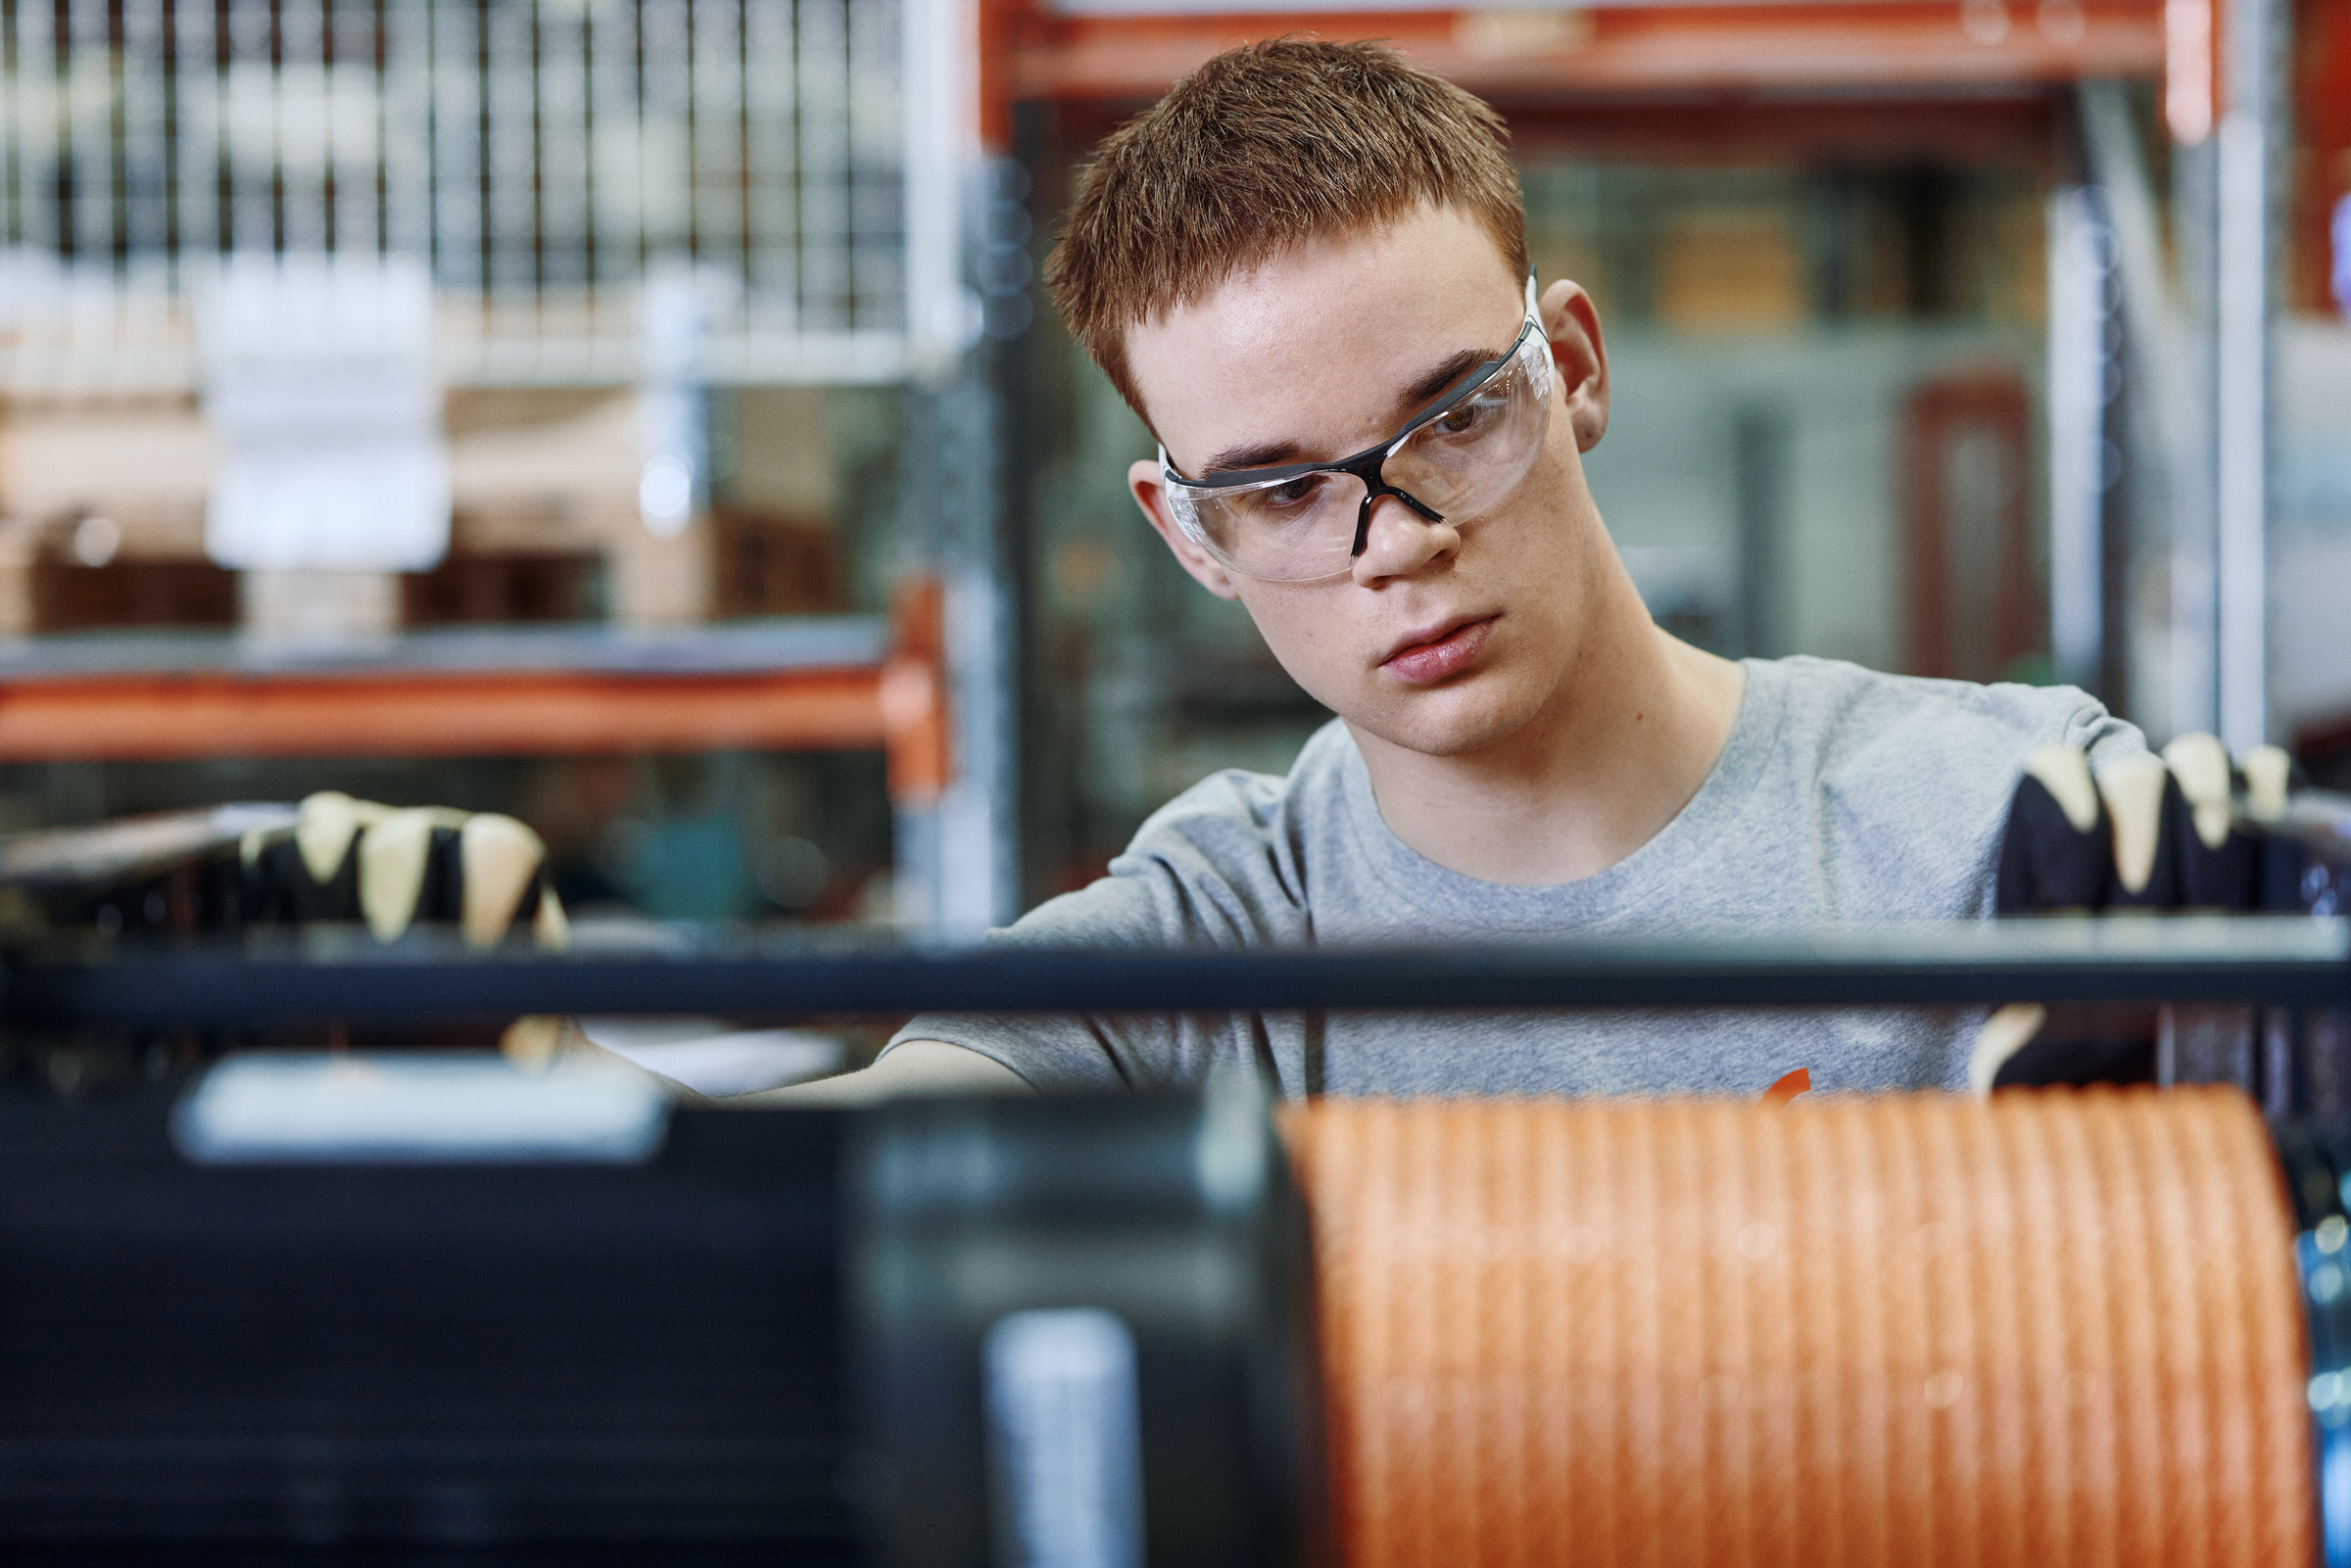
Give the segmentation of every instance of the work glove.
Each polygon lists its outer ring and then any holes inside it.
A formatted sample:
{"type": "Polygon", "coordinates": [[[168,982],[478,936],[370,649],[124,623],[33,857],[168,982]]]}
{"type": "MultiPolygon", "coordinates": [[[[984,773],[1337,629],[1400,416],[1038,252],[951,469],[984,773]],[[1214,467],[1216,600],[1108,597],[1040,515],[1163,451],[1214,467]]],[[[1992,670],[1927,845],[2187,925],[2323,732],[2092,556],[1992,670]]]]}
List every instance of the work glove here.
{"type": "MultiPolygon", "coordinates": [[[[545,845],[534,831],[511,817],[438,807],[395,808],[327,790],[303,799],[291,825],[251,831],[239,846],[247,920],[257,925],[361,921],[377,939],[388,943],[418,924],[455,923],[467,946],[490,950],[526,928],[533,946],[558,952],[568,946],[568,925],[559,899],[547,879],[545,845]]],[[[576,1044],[576,1031],[559,1019],[535,1016],[515,1020],[500,1036],[501,1051],[519,1066],[538,1071],[576,1044]]]]}
{"type": "Polygon", "coordinates": [[[437,807],[394,808],[329,790],[303,799],[292,824],[249,832],[240,846],[248,922],[261,925],[361,921],[378,940],[390,942],[417,924],[455,923],[468,946],[485,949],[501,945],[511,931],[527,928],[534,946],[556,952],[568,945],[568,926],[559,900],[546,877],[544,844],[530,828],[510,817],[437,807]]]}
{"type": "MultiPolygon", "coordinates": [[[[1996,874],[1995,910],[1999,916],[2068,913],[2192,911],[2303,912],[2306,853],[2299,839],[2268,829],[2285,818],[2291,759],[2278,746],[2255,747],[2235,767],[2219,739],[2201,734],[2180,736],[2156,756],[2126,758],[2093,778],[2085,752],[2068,744],[2048,744],[2028,755],[2011,805],[1996,874]]],[[[1971,1059],[1970,1082],[1979,1093],[2013,1084],[2150,1081],[2154,1077],[2159,1008],[2146,1004],[2010,1004],[1988,1019],[1971,1059]]]]}
{"type": "Polygon", "coordinates": [[[46,931],[91,927],[110,933],[187,935],[260,926],[361,922],[387,942],[417,923],[454,923],[473,947],[495,947],[521,927],[542,949],[560,950],[568,939],[563,911],[546,878],[544,846],[533,832],[512,818],[436,808],[401,810],[328,791],[292,806],[249,803],[152,814],[75,828],[38,831],[0,839],[0,938],[36,938],[46,931]]]}

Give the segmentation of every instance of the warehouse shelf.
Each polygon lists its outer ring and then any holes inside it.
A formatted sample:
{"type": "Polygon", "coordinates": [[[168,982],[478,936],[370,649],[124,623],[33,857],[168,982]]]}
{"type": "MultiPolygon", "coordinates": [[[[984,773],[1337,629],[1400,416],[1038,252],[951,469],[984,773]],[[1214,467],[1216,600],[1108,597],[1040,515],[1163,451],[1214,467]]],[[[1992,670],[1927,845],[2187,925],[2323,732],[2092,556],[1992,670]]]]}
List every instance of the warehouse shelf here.
{"type": "Polygon", "coordinates": [[[2045,85],[2096,77],[2149,77],[2159,72],[2164,52],[2161,0],[1916,0],[1912,3],[1648,5],[1522,11],[1213,11],[1182,15],[1136,15],[1115,1],[1048,8],[1010,1],[997,12],[991,30],[1000,41],[983,89],[997,131],[1012,100],[1144,101],[1238,39],[1303,29],[1330,38],[1378,37],[1392,42],[1416,63],[1485,97],[1505,100],[1876,87],[1907,93],[2045,85]]]}
{"type": "Polygon", "coordinates": [[[149,674],[160,670],[232,674],[245,677],[379,677],[461,673],[504,675],[560,671],[633,675],[724,675],[877,665],[888,647],[887,622],[880,615],[785,618],[675,629],[637,629],[588,625],[434,628],[380,638],[325,641],[261,639],[231,633],[171,631],[82,634],[0,641],[0,685],[24,681],[149,674]]]}
{"type": "Polygon", "coordinates": [[[935,789],[944,777],[944,682],[938,667],[936,594],[919,589],[903,596],[894,627],[881,617],[799,618],[666,631],[565,627],[421,631],[370,642],[300,645],[207,634],[125,634],[39,639],[0,645],[0,761],[144,761],[237,757],[551,755],[713,750],[887,749],[895,796],[935,789]]]}

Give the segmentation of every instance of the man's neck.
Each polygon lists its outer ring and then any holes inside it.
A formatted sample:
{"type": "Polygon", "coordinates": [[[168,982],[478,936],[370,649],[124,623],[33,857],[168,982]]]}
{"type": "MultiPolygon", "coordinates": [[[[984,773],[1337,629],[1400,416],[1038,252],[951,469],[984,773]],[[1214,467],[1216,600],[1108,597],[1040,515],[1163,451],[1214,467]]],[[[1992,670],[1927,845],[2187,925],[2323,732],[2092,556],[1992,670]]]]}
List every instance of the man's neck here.
{"type": "Polygon", "coordinates": [[[1437,864],[1483,880],[1515,885],[1551,885],[1587,878],[1621,861],[1655,837],[1698,792],[1729,740],[1744,692],[1745,668],[1688,645],[1655,628],[1619,566],[1608,576],[1589,633],[1553,700],[1509,738],[1469,754],[1432,757],[1355,732],[1383,820],[1408,846],[1437,864]]]}

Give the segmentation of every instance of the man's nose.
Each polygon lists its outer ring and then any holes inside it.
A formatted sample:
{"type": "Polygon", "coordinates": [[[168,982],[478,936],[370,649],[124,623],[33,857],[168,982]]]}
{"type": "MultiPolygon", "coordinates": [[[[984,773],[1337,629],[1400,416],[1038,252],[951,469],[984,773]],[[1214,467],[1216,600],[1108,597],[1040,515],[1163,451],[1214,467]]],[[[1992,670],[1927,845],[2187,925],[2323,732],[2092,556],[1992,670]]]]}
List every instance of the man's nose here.
{"type": "Polygon", "coordinates": [[[1391,495],[1372,499],[1364,550],[1353,562],[1352,577],[1366,587],[1382,580],[1414,574],[1438,558],[1453,555],[1460,546],[1460,535],[1450,522],[1429,522],[1399,498],[1391,495]]]}

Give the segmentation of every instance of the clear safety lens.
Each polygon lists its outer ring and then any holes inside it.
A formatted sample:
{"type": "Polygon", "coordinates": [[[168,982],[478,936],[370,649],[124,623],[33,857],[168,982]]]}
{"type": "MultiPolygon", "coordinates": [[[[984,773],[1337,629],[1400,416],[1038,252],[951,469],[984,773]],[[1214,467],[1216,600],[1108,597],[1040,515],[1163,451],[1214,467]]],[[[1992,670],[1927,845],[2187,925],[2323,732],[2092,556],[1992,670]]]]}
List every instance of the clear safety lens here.
{"type": "MultiPolygon", "coordinates": [[[[1413,427],[1389,449],[1377,470],[1387,486],[1404,492],[1449,524],[1460,526],[1506,498],[1526,474],[1542,445],[1550,404],[1552,361],[1541,330],[1529,330],[1508,361],[1442,412],[1413,427]]],[[[1199,487],[1169,477],[1168,494],[1178,525],[1227,567],[1258,580],[1309,581],[1348,571],[1367,487],[1356,474],[1326,468],[1252,486],[1199,487]]]]}

